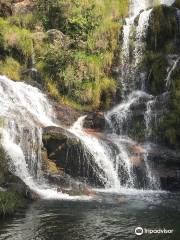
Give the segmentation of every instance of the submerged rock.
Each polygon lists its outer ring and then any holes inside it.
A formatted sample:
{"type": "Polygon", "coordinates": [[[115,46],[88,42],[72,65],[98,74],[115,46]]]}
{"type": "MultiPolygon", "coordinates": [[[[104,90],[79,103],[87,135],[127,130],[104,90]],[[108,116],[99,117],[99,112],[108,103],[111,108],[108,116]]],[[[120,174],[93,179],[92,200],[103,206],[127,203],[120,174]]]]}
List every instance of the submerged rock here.
{"type": "Polygon", "coordinates": [[[102,180],[98,177],[100,172],[103,176],[103,170],[99,168],[95,161],[94,157],[92,155],[83,144],[76,136],[64,129],[59,127],[48,127],[44,128],[43,135],[43,141],[44,147],[47,151],[48,159],[54,162],[59,169],[63,172],[67,174],[71,177],[75,179],[89,183],[94,185],[103,186],[102,180]]]}

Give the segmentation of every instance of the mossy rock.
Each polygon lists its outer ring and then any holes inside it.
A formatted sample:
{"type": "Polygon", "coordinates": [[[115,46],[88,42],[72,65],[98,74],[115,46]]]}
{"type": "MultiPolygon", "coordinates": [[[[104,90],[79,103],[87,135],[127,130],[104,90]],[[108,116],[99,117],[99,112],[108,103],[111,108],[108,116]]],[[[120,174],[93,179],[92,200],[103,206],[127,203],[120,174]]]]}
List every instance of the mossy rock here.
{"type": "Polygon", "coordinates": [[[165,84],[166,84],[165,80],[167,76],[167,71],[168,63],[166,55],[165,55],[161,53],[146,52],[144,64],[147,69],[148,73],[148,80],[146,84],[148,92],[151,94],[156,95],[158,95],[164,92],[165,90],[165,84]]]}
{"type": "Polygon", "coordinates": [[[176,8],[163,5],[153,7],[153,11],[152,11],[148,29],[147,38],[147,48],[150,50],[157,51],[164,50],[165,46],[169,40],[177,39],[176,38],[179,33],[178,28],[178,22],[176,16],[176,8]]]}

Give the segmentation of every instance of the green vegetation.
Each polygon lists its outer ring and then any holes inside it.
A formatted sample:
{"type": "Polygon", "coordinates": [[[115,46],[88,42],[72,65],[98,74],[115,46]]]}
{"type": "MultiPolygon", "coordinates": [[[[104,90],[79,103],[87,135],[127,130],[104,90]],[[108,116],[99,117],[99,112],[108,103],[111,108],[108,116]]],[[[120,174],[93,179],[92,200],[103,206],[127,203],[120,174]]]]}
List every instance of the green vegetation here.
{"type": "Polygon", "coordinates": [[[147,44],[147,49],[150,50],[159,52],[159,51],[163,52],[167,54],[172,53],[176,49],[172,44],[172,39],[176,39],[178,32],[178,25],[176,17],[176,9],[173,7],[169,7],[162,5],[155,7],[152,12],[152,16],[150,22],[149,29],[148,27],[147,44]]]}
{"type": "Polygon", "coordinates": [[[27,30],[22,28],[22,29],[18,28],[17,26],[12,24],[8,21],[1,18],[0,19],[0,70],[0,74],[5,75],[6,75],[12,79],[16,80],[20,80],[21,78],[21,68],[27,68],[28,65],[31,58],[32,52],[33,43],[30,31],[27,30]]]}
{"type": "Polygon", "coordinates": [[[16,208],[20,208],[22,205],[23,204],[22,199],[17,193],[8,191],[4,191],[6,192],[0,192],[0,216],[4,216],[11,215],[18,209],[16,208]]]}
{"type": "Polygon", "coordinates": [[[180,34],[178,29],[178,25],[176,17],[176,9],[173,7],[169,7],[163,5],[157,6],[153,9],[148,30],[147,37],[146,42],[147,40],[147,45],[144,60],[144,66],[148,74],[148,89],[151,94],[157,95],[163,93],[165,89],[165,81],[167,74],[168,61],[167,60],[167,55],[172,54],[176,54],[178,51],[179,40],[180,34]]]}
{"type": "Polygon", "coordinates": [[[21,71],[21,67],[19,63],[20,62],[18,62],[14,59],[11,57],[7,57],[0,66],[0,73],[1,75],[5,75],[14,80],[19,80],[20,78],[21,71]]]}
{"type": "Polygon", "coordinates": [[[167,74],[167,70],[166,70],[168,65],[167,62],[166,55],[160,52],[158,53],[152,52],[154,51],[150,51],[148,52],[147,52],[145,57],[146,59],[146,66],[148,66],[150,67],[148,83],[148,88],[151,93],[151,94],[156,95],[163,93],[165,90],[165,81],[167,74]]]}
{"type": "Polygon", "coordinates": [[[180,149],[180,102],[180,71],[178,67],[174,72],[172,78],[172,82],[170,99],[169,112],[166,117],[165,117],[161,123],[160,129],[159,132],[161,140],[162,141],[169,145],[169,146],[180,149]]]}
{"type": "Polygon", "coordinates": [[[80,106],[86,109],[90,109],[107,108],[111,103],[116,84],[114,79],[111,76],[111,69],[115,53],[118,47],[118,35],[121,25],[121,18],[127,13],[128,5],[128,1],[124,0],[120,2],[116,0],[112,1],[95,1],[87,0],[61,1],[57,0],[53,2],[47,0],[45,8],[44,1],[39,0],[38,8],[39,10],[39,15],[45,30],[53,28],[63,32],[61,40],[57,39],[58,33],[54,36],[56,40],[52,43],[46,45],[46,50],[37,65],[38,70],[42,73],[42,77],[45,81],[45,85],[52,97],[61,99],[76,107],[80,106]]]}
{"type": "Polygon", "coordinates": [[[116,83],[112,76],[111,69],[118,51],[118,36],[122,26],[123,18],[127,13],[128,9],[128,0],[66,0],[57,0],[53,1],[47,0],[35,0],[36,7],[34,13],[28,12],[11,16],[4,14],[4,19],[0,17],[0,48],[1,58],[0,74],[3,74],[15,80],[23,79],[29,81],[29,77],[25,78],[22,72],[31,66],[32,59],[31,59],[33,51],[35,56],[35,66],[38,70],[41,76],[41,82],[44,89],[50,96],[59,101],[63,101],[78,108],[87,110],[96,109],[107,109],[112,102],[116,87],[116,83]]]}

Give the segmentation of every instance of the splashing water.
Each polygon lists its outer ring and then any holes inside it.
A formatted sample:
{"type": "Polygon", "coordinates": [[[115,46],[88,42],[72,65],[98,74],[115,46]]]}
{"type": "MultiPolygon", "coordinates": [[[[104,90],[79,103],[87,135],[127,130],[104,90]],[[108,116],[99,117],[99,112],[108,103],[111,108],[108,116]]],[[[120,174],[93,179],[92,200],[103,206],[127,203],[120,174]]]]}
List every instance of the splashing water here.
{"type": "MultiPolygon", "coordinates": [[[[133,171],[133,167],[127,147],[128,144],[135,144],[126,136],[122,136],[125,132],[122,125],[131,118],[131,106],[139,101],[142,96],[148,99],[150,97],[145,92],[137,91],[133,92],[135,88],[135,78],[136,72],[141,61],[148,24],[151,13],[151,9],[147,8],[152,7],[153,1],[141,0],[132,0],[130,5],[129,16],[125,21],[126,23],[123,29],[123,39],[121,59],[121,81],[125,90],[130,89],[131,93],[122,103],[107,113],[106,117],[109,123],[113,133],[109,136],[109,140],[115,145],[117,151],[114,159],[112,152],[107,143],[87,134],[82,127],[84,117],[80,118],[69,131],[73,133],[81,139],[94,158],[99,167],[105,171],[105,177],[99,173],[99,176],[106,185],[106,189],[118,191],[123,187],[128,188],[134,188],[135,180],[133,171]],[[139,17],[136,30],[135,43],[135,49],[131,50],[130,43],[135,17],[139,17]],[[124,181],[119,173],[123,169],[127,178],[124,181]],[[134,58],[130,61],[130,54],[134,58]]],[[[58,193],[54,186],[50,186],[42,182],[41,171],[41,153],[42,137],[41,128],[47,126],[54,126],[58,125],[52,108],[44,94],[36,88],[21,82],[14,82],[4,76],[0,76],[0,112],[1,116],[6,122],[5,126],[1,129],[2,133],[2,144],[11,159],[11,169],[18,176],[32,189],[44,198],[71,199],[82,199],[83,197],[72,197],[66,194],[58,193]]],[[[148,152],[144,158],[149,184],[151,189],[158,189],[157,179],[154,176],[148,163],[148,152]]],[[[150,127],[151,107],[152,101],[147,104],[147,110],[145,117],[147,132],[149,136],[150,127]]],[[[161,0],[162,4],[170,5],[175,2],[172,0],[161,0]]],[[[169,84],[170,79],[173,67],[167,78],[167,86],[169,84]]],[[[144,85],[143,81],[140,88],[144,90],[144,85]]],[[[86,200],[90,197],[84,197],[86,200]]]]}
{"type": "Polygon", "coordinates": [[[170,69],[168,73],[167,77],[165,81],[166,83],[166,87],[168,91],[171,85],[172,79],[171,78],[172,74],[178,65],[179,61],[180,61],[180,57],[178,57],[174,62],[174,63],[170,69]]]}
{"type": "Polygon", "coordinates": [[[21,82],[15,82],[4,76],[0,76],[0,108],[1,118],[3,118],[5,123],[1,130],[2,139],[1,140],[3,147],[10,158],[10,170],[14,172],[14,174],[21,178],[29,187],[43,198],[50,199],[81,199],[86,200],[90,197],[80,196],[71,196],[57,192],[57,188],[44,183],[44,180],[41,176],[41,154],[42,138],[41,127],[48,126],[56,126],[54,113],[45,95],[41,93],[41,91],[36,88],[21,82]]]}
{"type": "Polygon", "coordinates": [[[123,28],[123,39],[121,55],[121,69],[122,69],[120,78],[125,92],[129,89],[129,86],[134,87],[134,82],[132,79],[130,82],[130,75],[131,75],[135,76],[136,72],[136,69],[140,62],[142,58],[142,56],[144,45],[144,39],[148,25],[149,20],[152,9],[146,10],[148,7],[152,6],[152,1],[147,1],[143,0],[141,1],[135,0],[130,3],[129,17],[125,19],[125,23],[126,23],[123,28]],[[135,48],[134,50],[131,49],[131,39],[133,34],[134,22],[136,18],[139,15],[138,25],[136,29],[135,44],[135,48]],[[130,55],[132,55],[131,60],[130,59],[130,55]],[[131,53],[133,51],[133,55],[131,53]]]}
{"type": "Polygon", "coordinates": [[[108,147],[104,145],[103,144],[100,140],[96,138],[91,135],[90,136],[83,131],[83,123],[85,116],[81,117],[80,117],[70,129],[70,131],[74,134],[80,139],[81,139],[89,151],[93,155],[96,162],[100,168],[104,170],[106,176],[105,180],[103,176],[101,176],[102,182],[106,182],[106,188],[110,188],[115,191],[119,191],[120,187],[120,185],[117,171],[116,170],[113,165],[113,163],[110,157],[110,153],[108,147]]]}

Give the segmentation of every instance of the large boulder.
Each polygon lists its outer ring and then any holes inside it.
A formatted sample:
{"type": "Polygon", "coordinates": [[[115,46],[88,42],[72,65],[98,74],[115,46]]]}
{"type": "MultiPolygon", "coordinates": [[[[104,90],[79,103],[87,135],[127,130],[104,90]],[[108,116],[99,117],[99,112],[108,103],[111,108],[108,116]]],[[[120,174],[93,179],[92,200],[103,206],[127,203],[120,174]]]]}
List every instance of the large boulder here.
{"type": "Polygon", "coordinates": [[[80,140],[76,136],[64,129],[59,127],[48,127],[44,128],[43,135],[43,143],[44,147],[47,151],[48,159],[54,162],[60,170],[67,174],[71,177],[78,180],[87,182],[87,183],[99,186],[103,185],[101,180],[99,177],[99,173],[103,174],[103,170],[99,168],[95,162],[94,158],[88,150],[80,140]]]}

